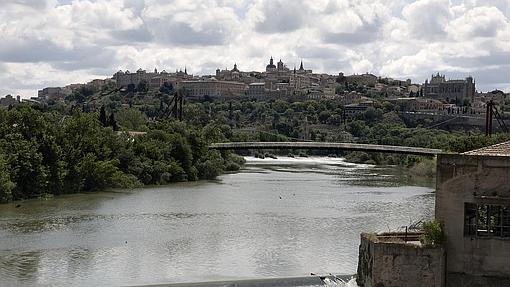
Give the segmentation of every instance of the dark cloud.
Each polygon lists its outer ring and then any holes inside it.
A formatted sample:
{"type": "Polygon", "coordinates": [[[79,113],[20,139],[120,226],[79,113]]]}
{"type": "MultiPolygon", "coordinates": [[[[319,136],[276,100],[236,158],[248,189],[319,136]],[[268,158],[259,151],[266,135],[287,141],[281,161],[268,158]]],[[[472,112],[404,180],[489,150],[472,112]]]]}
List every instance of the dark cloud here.
{"type": "Polygon", "coordinates": [[[136,16],[140,16],[142,13],[143,9],[144,9],[146,4],[144,0],[125,0],[124,2],[124,6],[127,8],[131,9],[135,15],[136,16]]]}
{"type": "Polygon", "coordinates": [[[264,6],[261,8],[264,15],[263,21],[256,23],[256,31],[263,33],[283,33],[295,31],[303,27],[306,22],[306,9],[303,9],[301,5],[298,5],[293,1],[272,0],[264,2],[264,6]]]}
{"type": "Polygon", "coordinates": [[[126,30],[120,31],[113,31],[110,33],[113,38],[120,41],[120,43],[113,43],[114,45],[123,44],[136,43],[151,42],[154,38],[153,34],[149,31],[145,25],[144,25],[137,29],[126,30]]]}
{"type": "Polygon", "coordinates": [[[494,50],[489,51],[489,55],[479,56],[463,56],[448,58],[445,61],[448,65],[461,68],[477,70],[484,67],[493,66],[497,66],[510,65],[510,52],[498,50],[494,50]]]}
{"type": "Polygon", "coordinates": [[[20,43],[11,43],[8,45],[4,45],[0,46],[0,61],[5,62],[23,63],[66,60],[69,54],[64,50],[48,40],[35,40],[26,40],[20,43]]]}
{"type": "Polygon", "coordinates": [[[225,44],[230,36],[230,29],[224,29],[219,25],[212,24],[210,25],[206,25],[200,30],[196,30],[191,27],[190,24],[181,22],[169,22],[157,21],[157,23],[152,23],[152,32],[156,41],[178,45],[191,46],[212,46],[225,44]]]}
{"type": "Polygon", "coordinates": [[[331,59],[336,59],[342,57],[342,56],[338,50],[330,48],[324,47],[310,47],[302,46],[297,48],[296,49],[296,53],[298,57],[302,58],[331,59]]]}
{"type": "Polygon", "coordinates": [[[54,68],[67,71],[71,71],[84,69],[84,70],[96,68],[109,69],[113,67],[116,62],[115,57],[115,52],[110,49],[94,46],[90,47],[83,47],[76,49],[67,56],[69,56],[67,60],[60,61],[56,61],[51,63],[54,68]]]}
{"type": "Polygon", "coordinates": [[[22,5],[28,7],[26,8],[39,9],[45,9],[49,7],[49,1],[45,0],[2,0],[2,5],[22,5]]]}
{"type": "Polygon", "coordinates": [[[357,45],[370,43],[376,41],[379,36],[377,30],[373,31],[368,29],[364,29],[353,33],[325,33],[323,36],[323,40],[328,43],[332,43],[347,46],[353,46],[357,45]]]}
{"type": "Polygon", "coordinates": [[[330,71],[330,73],[335,74],[340,73],[338,72],[350,73],[354,72],[348,59],[344,59],[338,58],[337,59],[333,59],[320,63],[323,63],[322,69],[325,71],[330,71]]]}
{"type": "Polygon", "coordinates": [[[352,46],[374,42],[382,36],[381,30],[384,24],[384,20],[379,17],[377,17],[371,21],[373,22],[363,22],[361,26],[354,30],[350,32],[341,32],[337,33],[333,32],[327,32],[323,34],[323,40],[328,43],[338,44],[346,46],[352,46]]]}
{"type": "Polygon", "coordinates": [[[35,40],[31,41],[26,41],[17,45],[6,45],[0,47],[0,61],[4,62],[19,63],[27,63],[46,62],[59,69],[66,70],[88,69],[94,67],[102,67],[109,66],[113,63],[115,54],[112,50],[98,46],[81,46],[70,49],[66,49],[58,46],[51,42],[46,40],[35,40]]]}

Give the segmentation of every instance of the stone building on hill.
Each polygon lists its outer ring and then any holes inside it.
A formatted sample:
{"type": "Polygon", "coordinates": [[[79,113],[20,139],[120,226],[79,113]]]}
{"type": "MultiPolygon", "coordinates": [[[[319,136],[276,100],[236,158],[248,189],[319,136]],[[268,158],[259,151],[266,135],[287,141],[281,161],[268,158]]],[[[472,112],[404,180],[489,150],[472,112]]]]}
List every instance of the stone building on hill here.
{"type": "Polygon", "coordinates": [[[7,95],[3,98],[0,98],[0,106],[5,107],[14,106],[20,103],[21,101],[21,99],[19,95],[15,98],[11,95],[9,95],[11,94],[7,95]]]}
{"type": "Polygon", "coordinates": [[[423,85],[423,96],[427,98],[431,98],[435,99],[444,100],[448,102],[454,102],[461,103],[466,100],[473,101],[476,91],[476,83],[472,77],[467,77],[466,79],[454,80],[446,80],[445,75],[440,75],[439,73],[436,75],[432,75],[430,82],[427,79],[423,85]]]}
{"type": "Polygon", "coordinates": [[[227,81],[219,81],[215,79],[211,79],[209,80],[205,80],[183,81],[180,84],[183,89],[187,92],[187,96],[194,97],[210,96],[211,97],[238,96],[242,96],[246,94],[247,89],[247,85],[243,83],[227,81]]]}
{"type": "Polygon", "coordinates": [[[148,72],[144,70],[140,69],[133,73],[127,70],[125,71],[119,71],[113,75],[113,79],[114,79],[118,88],[125,88],[131,85],[138,86],[141,82],[145,82],[150,89],[156,89],[162,86],[166,82],[172,83],[174,85],[181,81],[193,79],[193,75],[188,74],[186,67],[184,71],[179,70],[174,73],[169,73],[164,70],[160,72],[156,69],[152,72],[148,72]]]}

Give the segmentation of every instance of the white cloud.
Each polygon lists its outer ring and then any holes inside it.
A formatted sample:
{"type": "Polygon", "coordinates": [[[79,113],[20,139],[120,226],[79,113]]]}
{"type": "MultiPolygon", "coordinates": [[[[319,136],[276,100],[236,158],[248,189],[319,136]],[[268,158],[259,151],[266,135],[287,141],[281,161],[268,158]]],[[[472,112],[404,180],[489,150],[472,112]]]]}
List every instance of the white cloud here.
{"type": "Polygon", "coordinates": [[[213,73],[216,68],[232,67],[235,61],[242,70],[263,70],[270,56],[283,60],[291,68],[303,58],[306,66],[319,72],[338,73],[359,73],[370,72],[392,77],[407,78],[420,82],[434,72],[446,72],[455,75],[473,74],[478,79],[477,84],[485,89],[492,87],[510,87],[510,80],[499,75],[510,68],[510,0],[401,0],[395,1],[373,0],[103,0],[75,0],[66,5],[59,5],[57,0],[3,0],[0,4],[0,39],[4,45],[0,46],[0,68],[4,69],[0,77],[0,94],[22,92],[26,96],[34,96],[37,90],[48,85],[63,85],[76,81],[83,81],[96,77],[105,77],[120,69],[154,68],[171,70],[187,67],[191,73],[213,73]]]}
{"type": "Polygon", "coordinates": [[[405,7],[402,12],[409,28],[410,32],[414,38],[420,38],[430,40],[438,40],[443,39],[446,33],[445,29],[447,24],[451,17],[450,5],[449,0],[418,0],[418,1],[411,3],[405,7]]]}
{"type": "Polygon", "coordinates": [[[226,44],[231,38],[240,25],[237,15],[232,7],[222,6],[217,1],[199,0],[194,1],[178,0],[171,1],[151,0],[147,0],[145,8],[143,12],[143,17],[154,36],[156,41],[160,41],[166,43],[181,45],[196,45],[200,46],[219,45],[226,44]]]}
{"type": "Polygon", "coordinates": [[[283,33],[295,31],[303,27],[306,23],[308,11],[306,4],[302,5],[296,5],[296,0],[255,0],[247,12],[248,19],[254,27],[257,32],[266,33],[283,33]]]}
{"type": "Polygon", "coordinates": [[[466,11],[456,19],[450,22],[449,26],[447,29],[450,35],[459,40],[469,39],[479,37],[484,37],[488,38],[497,36],[498,32],[508,26],[506,18],[498,8],[494,7],[474,7],[474,8],[466,11]]]}

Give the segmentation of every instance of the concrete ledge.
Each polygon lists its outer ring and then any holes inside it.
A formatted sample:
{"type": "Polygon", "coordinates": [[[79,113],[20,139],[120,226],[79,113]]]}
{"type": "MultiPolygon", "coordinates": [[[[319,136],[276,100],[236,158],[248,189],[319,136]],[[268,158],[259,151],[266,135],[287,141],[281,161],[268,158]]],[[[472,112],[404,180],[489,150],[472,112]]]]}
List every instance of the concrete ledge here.
{"type": "Polygon", "coordinates": [[[282,287],[294,287],[317,286],[326,286],[325,280],[335,280],[335,277],[348,282],[354,275],[327,275],[325,276],[316,276],[294,277],[279,278],[257,279],[234,280],[230,281],[201,282],[193,283],[178,283],[154,285],[147,285],[143,287],[206,287],[204,286],[213,287],[271,287],[275,286],[282,287]]]}

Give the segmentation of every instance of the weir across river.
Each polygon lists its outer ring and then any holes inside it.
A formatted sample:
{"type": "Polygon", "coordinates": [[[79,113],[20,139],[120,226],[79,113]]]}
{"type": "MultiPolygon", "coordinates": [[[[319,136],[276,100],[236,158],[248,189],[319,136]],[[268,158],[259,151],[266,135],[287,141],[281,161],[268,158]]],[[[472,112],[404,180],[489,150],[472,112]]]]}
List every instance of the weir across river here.
{"type": "Polygon", "coordinates": [[[443,153],[443,150],[426,148],[399,146],[380,145],[368,144],[346,143],[322,142],[229,142],[227,143],[214,143],[209,146],[209,149],[220,150],[237,150],[260,149],[287,149],[291,150],[302,149],[333,150],[358,151],[388,153],[403,154],[418,155],[422,156],[433,157],[443,153]]]}

